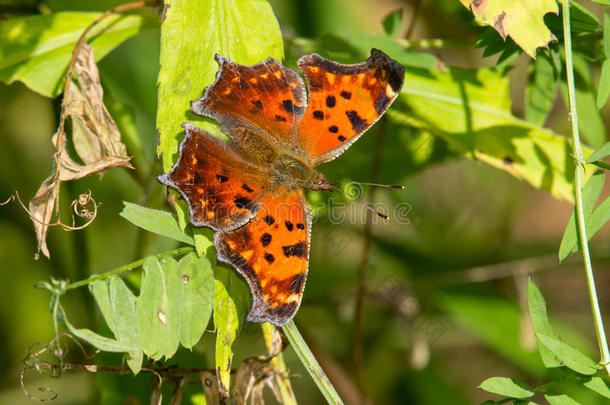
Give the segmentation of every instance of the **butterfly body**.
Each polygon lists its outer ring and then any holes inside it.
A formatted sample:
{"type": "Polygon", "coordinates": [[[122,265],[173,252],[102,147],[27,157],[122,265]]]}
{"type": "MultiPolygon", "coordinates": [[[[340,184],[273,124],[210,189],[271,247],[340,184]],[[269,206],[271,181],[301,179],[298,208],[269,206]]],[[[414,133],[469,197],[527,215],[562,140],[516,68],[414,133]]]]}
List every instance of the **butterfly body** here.
{"type": "Polygon", "coordinates": [[[170,171],[158,177],[162,183],[177,189],[188,204],[191,223],[196,226],[207,226],[217,231],[214,240],[219,259],[234,266],[248,282],[254,300],[247,320],[283,325],[293,317],[299,307],[307,275],[312,218],[309,205],[304,194],[305,189],[329,191],[334,187],[315,167],[333,159],[343,152],[383,114],[399,92],[404,78],[403,67],[379,51],[373,50],[367,62],[353,65],[341,65],[314,54],[302,56],[298,63],[308,84],[309,96],[299,74],[281,65],[273,58],[252,66],[239,65],[217,54],[220,68],[214,83],[206,88],[202,97],[190,104],[193,112],[217,120],[230,141],[223,141],[191,124],[184,124],[186,136],[181,143],[179,160],[170,171]]]}

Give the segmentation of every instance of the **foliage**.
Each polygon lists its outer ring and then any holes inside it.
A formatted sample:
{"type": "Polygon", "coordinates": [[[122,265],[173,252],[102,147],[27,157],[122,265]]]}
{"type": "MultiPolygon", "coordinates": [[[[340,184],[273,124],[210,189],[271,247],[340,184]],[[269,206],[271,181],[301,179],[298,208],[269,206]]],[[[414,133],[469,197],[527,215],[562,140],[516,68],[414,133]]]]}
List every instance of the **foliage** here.
{"type": "MultiPolygon", "coordinates": [[[[42,100],[66,93],[43,139],[47,144],[57,120],[60,124],[54,139],[56,166],[29,206],[42,253],[57,252],[50,281],[36,284],[51,294],[52,342],[41,351],[29,350],[23,368],[58,376],[70,368],[95,371],[100,404],[132,398],[158,404],[169,395],[172,403],[217,403],[231,397],[237,403],[268,400],[262,389],[267,386],[280,403],[342,403],[340,396],[357,401],[370,397],[376,403],[466,403],[492,395],[485,403],[548,404],[603,403],[610,397],[603,325],[597,322],[595,288],[588,244],[610,218],[610,198],[602,199],[609,148],[604,120],[610,91],[610,14],[592,12],[589,2],[466,1],[416,2],[415,21],[433,11],[433,28],[446,18],[445,39],[413,39],[404,35],[413,28],[402,10],[389,10],[372,31],[352,23],[355,5],[341,6],[339,1],[304,4],[258,0],[166,0],[164,5],[138,2],[136,11],[101,14],[112,7],[125,5],[119,0],[95,0],[84,13],[74,0],[14,3],[0,17],[0,94],[26,92],[14,82],[21,82],[42,100]],[[305,302],[297,318],[307,340],[291,322],[281,333],[269,324],[259,329],[243,321],[252,301],[246,283],[232,268],[216,263],[212,231],[189,225],[185,205],[173,192],[167,200],[153,178],[174,164],[184,122],[191,122],[223,137],[216,123],[191,114],[189,106],[214,79],[218,66],[213,57],[217,52],[239,63],[252,64],[273,56],[293,69],[300,54],[314,52],[346,64],[364,60],[372,47],[381,49],[406,68],[405,85],[386,117],[339,159],[322,168],[327,178],[371,178],[371,182],[420,183],[404,192],[391,190],[376,197],[393,207],[395,222],[379,234],[359,229],[360,222],[336,221],[332,214],[346,201],[309,193],[315,213],[310,277],[305,302]],[[550,320],[545,299],[533,281],[521,276],[542,255],[555,254],[558,239],[535,246],[517,246],[507,235],[516,201],[530,191],[523,184],[575,205],[559,247],[559,260],[569,262],[571,252],[583,252],[602,362],[591,356],[591,344],[577,327],[550,320]],[[502,376],[485,378],[485,369],[464,364],[480,383],[459,385],[460,373],[452,375],[445,358],[456,356],[459,339],[475,342],[503,365],[502,376]],[[92,194],[75,191],[78,187],[105,196],[103,207],[92,199],[93,210],[73,202],[74,215],[88,217],[88,230],[70,234],[74,248],[51,231],[46,239],[48,224],[66,210],[61,204],[92,194]],[[497,281],[482,283],[476,267],[482,264],[492,280],[498,266],[508,269],[522,300],[513,299],[497,281]],[[101,352],[95,359],[65,356],[63,331],[101,352]],[[449,166],[432,197],[423,193],[432,166],[449,166]],[[447,50],[476,61],[476,68],[454,66],[447,50]],[[515,80],[515,61],[527,64],[527,75],[515,80]],[[124,382],[123,360],[135,377],[133,386],[124,382]],[[366,308],[363,325],[353,309],[356,301],[366,308]],[[524,102],[514,98],[511,81],[523,90],[524,102]],[[565,136],[568,117],[576,123],[571,137],[565,136]],[[86,177],[108,171],[102,184],[86,177]],[[536,344],[537,354],[527,350],[527,336],[536,344]],[[98,206],[113,214],[96,219],[98,206]],[[367,295],[355,294],[358,277],[367,295]],[[461,164],[471,169],[454,181],[461,164]],[[352,333],[354,323],[363,330],[363,339],[352,333]],[[158,144],[145,136],[157,128],[158,144]],[[71,198],[58,196],[60,181],[71,198]],[[290,378],[307,371],[313,380],[290,378]],[[467,33],[462,37],[452,37],[455,26],[467,33]],[[479,198],[489,203],[488,211],[479,210],[479,198]],[[482,47],[484,60],[469,51],[482,47]],[[365,344],[364,364],[357,357],[365,344]],[[561,109],[559,93],[570,111],[561,109]],[[118,166],[136,168],[129,175],[118,166]],[[144,100],[157,92],[156,103],[144,100]],[[87,259],[89,249],[100,255],[87,259]]],[[[28,182],[20,171],[1,184],[3,191],[41,182],[39,172],[28,182]]],[[[9,153],[0,151],[0,162],[19,164],[9,153]]],[[[6,246],[29,245],[26,238],[13,238],[6,246]]],[[[0,97],[0,107],[10,106],[9,97],[0,97]]],[[[8,268],[26,267],[7,261],[8,268]]],[[[40,324],[27,316],[20,321],[40,324]]]]}

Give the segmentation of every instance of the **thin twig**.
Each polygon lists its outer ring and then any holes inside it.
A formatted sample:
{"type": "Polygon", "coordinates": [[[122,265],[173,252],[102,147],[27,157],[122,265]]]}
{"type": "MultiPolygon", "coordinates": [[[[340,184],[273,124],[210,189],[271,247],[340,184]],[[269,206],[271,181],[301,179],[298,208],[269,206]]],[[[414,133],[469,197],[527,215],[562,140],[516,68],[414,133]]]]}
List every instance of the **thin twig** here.
{"type": "Polygon", "coordinates": [[[582,192],[583,188],[582,171],[582,167],[585,163],[585,158],[581,146],[578,125],[578,118],[576,105],[572,53],[570,22],[570,2],[564,1],[562,6],[564,39],[569,103],[571,121],[573,154],[576,161],[574,187],[576,212],[579,240],[582,253],[589,293],[590,302],[592,309],[595,327],[601,354],[601,363],[606,366],[606,370],[610,373],[610,353],[607,342],[598,300],[588,244],[582,192]]]}

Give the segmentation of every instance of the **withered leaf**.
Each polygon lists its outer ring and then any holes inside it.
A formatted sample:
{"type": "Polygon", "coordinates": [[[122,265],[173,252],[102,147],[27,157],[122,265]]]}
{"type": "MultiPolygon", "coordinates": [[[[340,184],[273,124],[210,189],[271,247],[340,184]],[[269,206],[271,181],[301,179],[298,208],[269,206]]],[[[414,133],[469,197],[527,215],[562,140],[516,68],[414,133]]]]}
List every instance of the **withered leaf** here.
{"type": "MultiPolygon", "coordinates": [[[[74,69],[79,86],[69,79],[66,97],[63,103],[62,119],[71,118],[73,124],[72,139],[78,158],[85,164],[80,164],[69,155],[66,145],[66,135],[63,124],[53,136],[52,141],[58,154],[56,154],[56,164],[52,174],[43,182],[35,195],[29,203],[29,212],[33,221],[38,242],[37,259],[39,251],[50,259],[50,254],[46,241],[48,227],[55,224],[51,220],[59,195],[60,182],[78,179],[116,167],[124,167],[133,169],[116,125],[103,103],[103,90],[101,86],[98,69],[94,62],[93,48],[85,43],[79,50],[74,69]]],[[[66,229],[72,228],[64,225],[66,229]]]]}

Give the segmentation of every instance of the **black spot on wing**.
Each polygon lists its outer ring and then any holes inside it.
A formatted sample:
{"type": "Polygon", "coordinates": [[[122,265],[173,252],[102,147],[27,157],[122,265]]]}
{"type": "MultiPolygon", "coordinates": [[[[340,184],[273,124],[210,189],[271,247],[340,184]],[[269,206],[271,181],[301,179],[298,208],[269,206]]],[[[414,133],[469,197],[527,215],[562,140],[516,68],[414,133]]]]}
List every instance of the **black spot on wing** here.
{"type": "Polygon", "coordinates": [[[269,263],[272,263],[276,260],[275,259],[273,255],[269,253],[265,253],[264,256],[265,260],[269,263]]]}
{"type": "Polygon", "coordinates": [[[358,131],[363,128],[366,124],[366,120],[362,119],[355,110],[350,110],[352,111],[346,111],[346,114],[352,126],[353,130],[357,132],[358,131]]]}
{"type": "Polygon", "coordinates": [[[304,224],[302,223],[297,223],[296,227],[299,229],[303,230],[304,228],[304,224]]]}
{"type": "Polygon", "coordinates": [[[269,215],[268,215],[264,217],[264,222],[268,224],[269,225],[271,225],[275,223],[275,221],[273,217],[269,215]]]}
{"type": "Polygon", "coordinates": [[[263,106],[261,100],[254,100],[253,102],[252,100],[252,105],[253,103],[256,107],[257,108],[261,110],[263,109],[263,106]]]}
{"type": "Polygon", "coordinates": [[[293,230],[293,223],[289,221],[285,221],[285,225],[288,230],[291,231],[293,230]]]}
{"type": "Polygon", "coordinates": [[[339,95],[345,99],[349,100],[351,97],[351,93],[346,91],[342,91],[339,95]]]}
{"type": "Polygon", "coordinates": [[[326,103],[327,107],[332,108],[335,106],[336,102],[336,98],[333,96],[327,96],[326,101],[326,103]]]}
{"type": "Polygon", "coordinates": [[[251,200],[245,197],[237,197],[234,201],[235,206],[238,208],[242,209],[244,208],[249,209],[253,208],[251,206],[251,200]]]}
{"type": "Polygon", "coordinates": [[[228,177],[223,175],[216,175],[216,177],[219,183],[223,183],[227,181],[228,181],[228,177]]]}
{"type": "Polygon", "coordinates": [[[338,127],[334,125],[329,127],[329,131],[333,133],[337,133],[338,131],[338,127]]]}
{"type": "Polygon", "coordinates": [[[314,112],[313,110],[313,115],[314,119],[323,120],[324,118],[324,114],[323,112],[319,110],[315,110],[314,112]]]}
{"type": "Polygon", "coordinates": [[[307,247],[305,243],[306,242],[299,242],[299,243],[292,245],[286,246],[282,246],[282,248],[283,252],[286,257],[295,256],[302,258],[306,255],[306,251],[307,247]]]}
{"type": "Polygon", "coordinates": [[[282,122],[286,122],[288,120],[284,117],[279,115],[275,115],[275,119],[278,121],[282,122]]]}
{"type": "Polygon", "coordinates": [[[269,233],[265,233],[261,236],[260,240],[263,246],[268,246],[272,239],[272,237],[269,233]]]}
{"type": "Polygon", "coordinates": [[[342,142],[343,142],[347,139],[342,135],[340,135],[339,137],[338,135],[338,140],[342,142]]]}
{"type": "Polygon", "coordinates": [[[293,105],[292,100],[288,99],[282,101],[282,105],[284,110],[289,113],[293,113],[293,105]]]}
{"type": "Polygon", "coordinates": [[[251,193],[254,191],[254,190],[250,188],[247,184],[243,183],[245,184],[242,184],[241,188],[245,190],[246,192],[251,193]]]}

